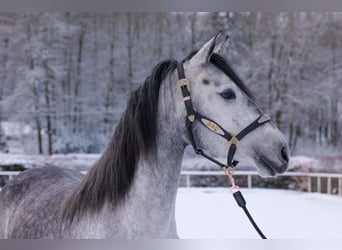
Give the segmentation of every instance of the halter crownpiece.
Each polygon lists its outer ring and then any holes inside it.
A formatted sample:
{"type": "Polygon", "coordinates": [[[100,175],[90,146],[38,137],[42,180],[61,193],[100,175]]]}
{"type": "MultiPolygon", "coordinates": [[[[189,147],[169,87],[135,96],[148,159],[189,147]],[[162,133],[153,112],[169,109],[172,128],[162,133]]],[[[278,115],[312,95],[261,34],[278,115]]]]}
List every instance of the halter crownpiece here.
{"type": "Polygon", "coordinates": [[[179,80],[177,82],[178,87],[182,95],[185,106],[186,112],[186,126],[190,140],[192,146],[196,154],[199,154],[223,168],[232,167],[230,168],[235,168],[238,163],[239,162],[234,160],[234,157],[236,150],[240,144],[242,139],[248,134],[257,128],[270,121],[270,116],[266,114],[261,115],[254,121],[236,135],[228,132],[217,123],[207,117],[196,111],[192,103],[190,92],[190,81],[186,79],[184,71],[183,64],[178,62],[177,65],[178,76],[179,80]],[[211,131],[224,138],[225,138],[230,146],[229,147],[227,157],[227,163],[223,164],[212,157],[206,154],[202,149],[197,146],[192,130],[192,126],[195,121],[198,121],[211,131]]]}

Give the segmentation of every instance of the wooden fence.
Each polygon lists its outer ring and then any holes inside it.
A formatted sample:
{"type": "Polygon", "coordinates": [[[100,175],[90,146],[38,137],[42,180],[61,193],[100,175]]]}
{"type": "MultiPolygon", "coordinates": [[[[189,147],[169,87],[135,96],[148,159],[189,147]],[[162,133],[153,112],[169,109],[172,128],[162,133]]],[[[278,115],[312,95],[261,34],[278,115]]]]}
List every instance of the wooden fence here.
{"type": "MultiPolygon", "coordinates": [[[[342,196],[342,174],[328,173],[315,173],[293,172],[288,172],[278,176],[281,177],[303,177],[307,178],[307,191],[312,193],[313,189],[313,179],[315,179],[316,189],[317,192],[321,193],[323,188],[322,185],[322,180],[326,178],[326,190],[328,194],[332,194],[332,180],[336,179],[338,183],[338,189],[336,193],[340,196],[342,196]]],[[[185,177],[186,181],[186,187],[191,187],[191,176],[223,176],[225,172],[221,171],[182,171],[181,175],[185,177]]],[[[247,188],[253,188],[252,179],[254,176],[258,176],[258,173],[254,171],[236,171],[233,176],[247,176],[247,188]]],[[[20,171],[0,171],[0,176],[8,176],[10,180],[16,175],[20,173],[20,171]]],[[[84,174],[87,173],[84,171],[80,171],[84,174]]]]}

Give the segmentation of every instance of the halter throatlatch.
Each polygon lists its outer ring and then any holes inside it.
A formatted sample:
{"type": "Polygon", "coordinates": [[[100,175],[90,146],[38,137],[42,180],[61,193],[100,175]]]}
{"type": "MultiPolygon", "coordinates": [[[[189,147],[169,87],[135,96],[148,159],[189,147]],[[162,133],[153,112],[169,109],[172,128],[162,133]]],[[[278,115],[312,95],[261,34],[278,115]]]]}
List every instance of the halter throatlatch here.
{"type": "Polygon", "coordinates": [[[215,122],[207,117],[196,111],[192,104],[190,92],[190,85],[189,81],[185,76],[183,65],[182,63],[177,63],[177,68],[179,80],[177,82],[178,87],[182,95],[185,106],[186,112],[186,126],[190,140],[192,146],[196,154],[199,154],[223,168],[235,168],[238,163],[239,162],[234,160],[234,156],[237,149],[240,144],[241,140],[248,134],[252,131],[266,123],[270,121],[270,116],[265,114],[264,114],[259,117],[240,132],[236,135],[228,132],[223,128],[215,122]],[[193,135],[192,126],[195,121],[198,121],[211,131],[222,137],[226,139],[229,145],[226,165],[220,162],[208,155],[200,148],[197,145],[193,135]]]}

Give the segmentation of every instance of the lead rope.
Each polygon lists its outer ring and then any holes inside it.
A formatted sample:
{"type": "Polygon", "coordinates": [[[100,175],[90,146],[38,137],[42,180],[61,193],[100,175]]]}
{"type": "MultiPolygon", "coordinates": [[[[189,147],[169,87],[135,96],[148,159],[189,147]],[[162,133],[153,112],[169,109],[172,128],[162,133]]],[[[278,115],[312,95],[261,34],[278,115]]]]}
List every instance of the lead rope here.
{"type": "Polygon", "coordinates": [[[252,225],[262,239],[267,239],[266,236],[265,236],[257,225],[253,218],[249,212],[246,206],[246,202],[241,192],[240,191],[240,187],[235,184],[235,181],[233,175],[234,171],[234,167],[232,170],[228,171],[226,167],[224,167],[222,168],[228,179],[231,185],[231,187],[230,189],[239,207],[241,207],[245,213],[249,220],[252,225]]]}

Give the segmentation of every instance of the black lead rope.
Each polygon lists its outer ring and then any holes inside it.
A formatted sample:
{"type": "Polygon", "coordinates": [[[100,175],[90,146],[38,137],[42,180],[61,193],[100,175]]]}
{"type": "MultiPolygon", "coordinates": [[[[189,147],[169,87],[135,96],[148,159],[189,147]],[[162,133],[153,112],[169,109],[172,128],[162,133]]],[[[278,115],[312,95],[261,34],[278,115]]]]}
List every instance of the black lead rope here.
{"type": "Polygon", "coordinates": [[[253,218],[249,212],[246,206],[246,202],[241,192],[240,191],[240,187],[235,185],[235,181],[233,175],[233,171],[227,171],[226,167],[225,169],[224,167],[223,169],[229,180],[232,186],[230,189],[239,207],[241,207],[245,213],[248,218],[250,222],[253,226],[259,235],[262,239],[267,239],[266,236],[265,236],[257,225],[253,218]]]}
{"type": "Polygon", "coordinates": [[[195,153],[204,157],[213,162],[222,168],[229,178],[232,185],[231,189],[238,206],[242,208],[251,223],[262,239],[266,239],[265,235],[261,231],[250,214],[246,206],[246,202],[238,186],[235,185],[235,182],[232,174],[238,162],[233,159],[237,148],[244,137],[252,131],[270,121],[270,117],[265,114],[259,117],[244,129],[236,135],[230,133],[215,122],[196,111],[191,100],[189,79],[188,81],[185,76],[183,65],[182,63],[178,63],[177,68],[179,80],[177,82],[180,91],[183,97],[186,111],[186,126],[190,141],[195,153]],[[192,130],[193,121],[198,121],[210,130],[215,133],[226,139],[230,145],[227,156],[227,164],[224,164],[205,153],[202,149],[197,146],[192,130]],[[227,167],[231,168],[231,171],[227,172],[227,167]]]}
{"type": "Polygon", "coordinates": [[[262,239],[267,239],[266,236],[265,236],[257,225],[253,218],[249,212],[246,206],[246,202],[241,192],[239,191],[237,191],[233,193],[233,195],[237,203],[243,210],[248,218],[250,222],[253,226],[259,235],[262,239]]]}

